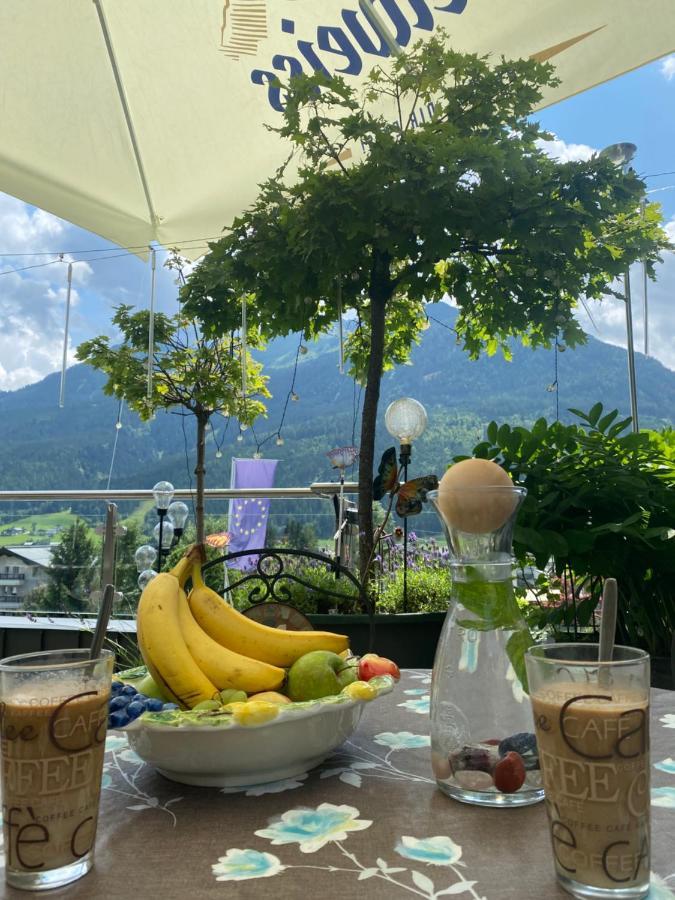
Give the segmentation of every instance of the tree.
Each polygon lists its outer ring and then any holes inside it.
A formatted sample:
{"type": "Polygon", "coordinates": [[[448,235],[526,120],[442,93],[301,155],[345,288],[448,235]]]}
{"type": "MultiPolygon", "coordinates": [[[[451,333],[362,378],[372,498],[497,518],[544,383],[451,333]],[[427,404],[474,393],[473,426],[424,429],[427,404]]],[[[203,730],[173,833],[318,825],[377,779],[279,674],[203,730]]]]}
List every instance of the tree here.
{"type": "Polygon", "coordinates": [[[257,201],[238,219],[191,275],[183,291],[186,309],[217,329],[230,329],[237,313],[230,299],[233,285],[256,296],[250,314],[269,336],[302,329],[308,338],[330,327],[342,310],[352,310],[358,323],[346,346],[354,374],[365,382],[359,461],[359,520],[363,576],[373,551],[372,496],[375,428],[383,369],[405,361],[426,323],[424,304],[450,295],[459,308],[456,336],[472,357],[501,348],[508,355],[508,337],[518,336],[530,346],[549,346],[555,338],[571,347],[585,338],[573,314],[581,298],[602,299],[631,262],[643,258],[652,277],[660,249],[668,246],[656,205],[646,204],[644,218],[637,213],[645,185],[632,171],[625,174],[606,158],[562,163],[548,157],[540,144],[547,136],[530,117],[545,87],[556,83],[551,66],[529,60],[489,62],[487,58],[453,52],[441,35],[373,70],[362,96],[340,77],[297,76],[286,87],[283,123],[277,130],[293,149],[287,163],[261,187],[257,201]]]}
{"type": "Polygon", "coordinates": [[[132,520],[126,520],[124,527],[124,531],[118,535],[116,540],[115,563],[115,584],[117,592],[122,593],[122,609],[130,611],[134,609],[140,592],[138,585],[138,571],[134,556],[137,549],[143,544],[147,543],[147,539],[138,523],[132,520]]]}
{"type": "Polygon", "coordinates": [[[77,520],[64,531],[58,544],[54,550],[48,573],[49,579],[43,601],[45,609],[74,612],[83,612],[89,610],[89,595],[96,579],[99,559],[96,542],[83,520],[77,520]]]}
{"type": "MultiPolygon", "coordinates": [[[[205,445],[207,429],[211,418],[216,412],[237,417],[241,423],[249,425],[266,409],[258,397],[268,397],[266,378],[261,375],[261,366],[245,351],[247,369],[246,392],[244,396],[242,378],[242,348],[240,337],[235,337],[236,326],[224,337],[203,330],[198,320],[179,314],[173,317],[155,313],[151,391],[148,397],[148,358],[149,314],[146,310],[132,314],[130,305],[116,307],[113,323],[123,335],[121,346],[111,347],[108,336],[100,336],[79,345],[76,358],[101,370],[108,376],[103,393],[121,398],[144,420],[150,419],[157,408],[168,409],[181,407],[196,419],[196,495],[195,514],[198,543],[204,542],[205,445]]],[[[253,327],[247,331],[248,346],[260,346],[259,330],[253,327]]]]}
{"type": "Polygon", "coordinates": [[[315,528],[313,524],[308,522],[302,523],[295,519],[291,518],[287,520],[284,532],[284,544],[290,548],[294,549],[315,551],[317,548],[317,537],[315,528]]]}

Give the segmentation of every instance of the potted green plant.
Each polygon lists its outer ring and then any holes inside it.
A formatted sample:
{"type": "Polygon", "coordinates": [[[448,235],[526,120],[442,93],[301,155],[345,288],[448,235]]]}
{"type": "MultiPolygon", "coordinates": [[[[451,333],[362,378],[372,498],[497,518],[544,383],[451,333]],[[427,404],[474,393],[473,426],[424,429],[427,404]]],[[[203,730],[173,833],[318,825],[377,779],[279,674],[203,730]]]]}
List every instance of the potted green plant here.
{"type": "Polygon", "coordinates": [[[605,577],[617,578],[619,589],[617,641],[649,650],[657,682],[672,686],[672,645],[675,622],[675,440],[674,430],[629,432],[630,419],[619,420],[617,410],[606,413],[599,402],[588,413],[570,410],[580,421],[568,425],[539,419],[530,429],[491,422],[487,429],[487,439],[474,447],[473,455],[497,460],[528,492],[514,532],[514,551],[522,568],[551,569],[568,595],[551,605],[550,579],[541,573],[538,578],[540,602],[535,614],[536,624],[577,634],[593,622],[605,577]]]}

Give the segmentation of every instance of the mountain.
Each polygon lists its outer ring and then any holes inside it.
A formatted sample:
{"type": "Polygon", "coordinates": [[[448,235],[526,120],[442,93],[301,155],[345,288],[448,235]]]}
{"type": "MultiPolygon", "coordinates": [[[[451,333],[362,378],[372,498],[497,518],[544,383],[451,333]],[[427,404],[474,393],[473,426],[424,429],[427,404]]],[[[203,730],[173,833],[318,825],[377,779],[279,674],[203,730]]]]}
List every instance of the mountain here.
{"type": "MultiPolygon", "coordinates": [[[[425,404],[430,426],[413,449],[412,474],[428,471],[442,472],[452,455],[468,450],[480,439],[489,420],[526,425],[541,416],[554,420],[558,398],[561,419],[570,421],[569,406],[587,410],[598,400],[608,409],[619,408],[622,415],[629,415],[626,351],[589,337],[587,346],[557,354],[558,393],[546,390],[555,378],[556,351],[533,350],[514,344],[512,362],[505,361],[500,354],[471,361],[456,343],[452,329],[456,312],[442,303],[429,308],[430,322],[421,344],[413,350],[411,362],[383,375],[378,453],[393,443],[383,427],[385,405],[400,396],[412,396],[425,404]]],[[[67,371],[64,409],[58,408],[59,374],[16,391],[0,393],[0,419],[4,424],[0,452],[1,489],[101,489],[107,486],[114,443],[118,439],[110,485],[112,489],[149,487],[166,478],[178,487],[188,487],[192,478],[194,431],[193,422],[175,412],[159,413],[151,423],[143,423],[124,407],[120,432],[115,429],[119,402],[102,394],[103,375],[85,365],[76,365],[67,371]]],[[[274,436],[263,445],[264,455],[280,459],[277,485],[298,485],[335,478],[325,454],[334,447],[358,441],[359,428],[355,409],[361,393],[350,378],[337,372],[337,337],[328,334],[299,355],[294,390],[299,400],[288,400],[298,347],[298,336],[275,340],[262,356],[273,397],[268,406],[268,418],[254,428],[259,440],[277,431],[285,405],[284,446],[276,446],[274,436]]],[[[656,361],[637,354],[638,401],[641,425],[655,427],[673,423],[675,406],[675,374],[656,361]]],[[[243,443],[236,442],[236,422],[224,430],[225,420],[216,416],[208,445],[207,486],[228,486],[230,456],[250,456],[256,447],[251,430],[245,431],[243,443]],[[222,458],[215,458],[216,447],[222,443],[222,458]]]]}

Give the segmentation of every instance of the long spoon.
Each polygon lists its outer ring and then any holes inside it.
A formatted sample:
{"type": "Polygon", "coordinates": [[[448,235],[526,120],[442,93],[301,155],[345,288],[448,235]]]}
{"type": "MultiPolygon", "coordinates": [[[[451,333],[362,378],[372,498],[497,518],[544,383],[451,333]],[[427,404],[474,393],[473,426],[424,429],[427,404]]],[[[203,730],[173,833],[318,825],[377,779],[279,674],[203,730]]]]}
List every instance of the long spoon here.
{"type": "Polygon", "coordinates": [[[101,602],[91,646],[89,659],[93,660],[98,659],[101,653],[109,622],[112,610],[115,592],[114,585],[110,584],[106,585],[101,602]]]}
{"type": "MultiPolygon", "coordinates": [[[[612,661],[613,655],[617,615],[618,597],[617,581],[613,578],[607,578],[604,583],[598,657],[600,663],[612,661]]],[[[609,672],[606,668],[601,666],[599,680],[602,685],[607,686],[609,678],[609,672]]]]}

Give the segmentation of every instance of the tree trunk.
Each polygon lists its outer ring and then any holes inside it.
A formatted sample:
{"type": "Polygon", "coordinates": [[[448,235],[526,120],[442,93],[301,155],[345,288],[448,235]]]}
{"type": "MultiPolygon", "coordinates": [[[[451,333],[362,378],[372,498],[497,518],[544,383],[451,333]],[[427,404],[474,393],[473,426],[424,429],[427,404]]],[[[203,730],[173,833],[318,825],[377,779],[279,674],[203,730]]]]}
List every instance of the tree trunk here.
{"type": "Polygon", "coordinates": [[[394,290],[389,273],[389,255],[373,250],[373,261],[371,269],[370,284],[371,343],[362,413],[359,460],[359,490],[358,499],[360,576],[364,585],[368,579],[372,566],[374,539],[372,511],[373,499],[374,453],[377,418],[384,354],[386,306],[394,290]]]}
{"type": "Polygon", "coordinates": [[[204,525],[205,515],[204,498],[205,476],[205,450],[206,430],[209,419],[208,414],[199,411],[196,415],[197,423],[197,461],[194,473],[196,477],[196,504],[195,508],[196,530],[196,539],[198,544],[203,544],[205,539],[205,529],[204,525]]]}

